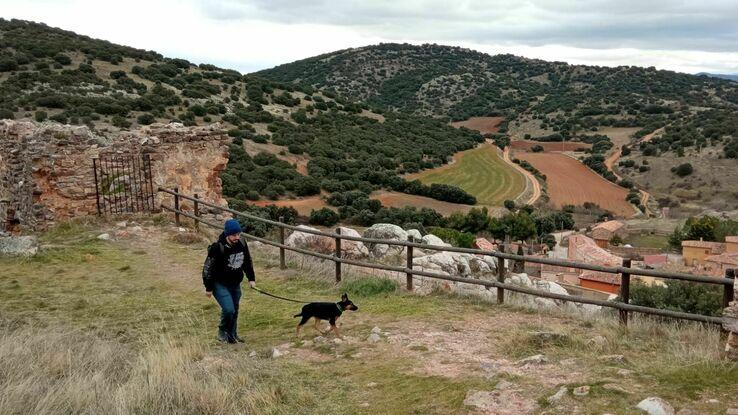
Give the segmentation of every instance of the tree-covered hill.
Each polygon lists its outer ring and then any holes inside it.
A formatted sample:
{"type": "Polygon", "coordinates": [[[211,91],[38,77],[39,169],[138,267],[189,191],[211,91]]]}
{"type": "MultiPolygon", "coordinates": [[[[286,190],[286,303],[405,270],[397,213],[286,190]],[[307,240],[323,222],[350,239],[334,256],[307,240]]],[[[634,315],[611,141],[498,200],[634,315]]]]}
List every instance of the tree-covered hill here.
{"type": "Polygon", "coordinates": [[[448,116],[457,121],[473,116],[506,115],[511,118],[528,111],[542,117],[565,113],[573,119],[572,128],[581,120],[587,118],[613,118],[627,120],[636,125],[645,125],[651,116],[662,116],[681,111],[685,107],[735,108],[738,103],[735,95],[738,85],[724,80],[640,67],[626,66],[614,68],[576,65],[523,58],[511,55],[490,55],[463,48],[437,45],[382,44],[334,52],[282,65],[256,73],[270,79],[329,89],[347,97],[363,100],[373,106],[385,109],[410,111],[418,114],[448,116]]]}

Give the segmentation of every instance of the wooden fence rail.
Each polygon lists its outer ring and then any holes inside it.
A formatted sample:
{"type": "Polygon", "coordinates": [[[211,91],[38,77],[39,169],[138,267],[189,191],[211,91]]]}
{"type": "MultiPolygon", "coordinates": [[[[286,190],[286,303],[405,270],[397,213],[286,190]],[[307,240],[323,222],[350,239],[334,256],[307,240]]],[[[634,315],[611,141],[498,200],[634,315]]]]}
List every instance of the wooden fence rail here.
{"type": "Polygon", "coordinates": [[[339,228],[333,233],[302,228],[284,223],[282,218],[278,221],[274,221],[207,202],[198,198],[182,194],[175,190],[159,188],[159,192],[173,195],[175,208],[162,204],[160,208],[174,213],[177,220],[182,216],[220,230],[223,225],[210,222],[202,218],[199,209],[200,204],[241,217],[276,226],[279,230],[279,242],[243,233],[246,238],[279,248],[280,256],[280,268],[285,268],[285,250],[295,252],[335,262],[335,281],[342,281],[342,264],[394,272],[406,275],[408,291],[413,289],[413,276],[417,276],[483,286],[488,289],[497,288],[497,303],[504,304],[504,290],[551,299],[613,308],[619,310],[621,324],[627,325],[629,311],[652,315],[716,324],[726,324],[726,319],[722,317],[701,315],[634,305],[629,303],[629,284],[631,275],[637,275],[723,285],[724,290],[723,301],[724,308],[732,301],[734,279],[732,271],[723,278],[631,268],[629,260],[625,260],[621,267],[609,267],[577,262],[504,253],[506,252],[420,244],[411,240],[403,241],[356,237],[341,234],[339,228]],[[518,286],[505,282],[505,259],[523,263],[528,262],[545,264],[617,274],[621,275],[621,294],[617,302],[585,298],[580,296],[557,294],[535,289],[518,286]],[[414,269],[412,262],[415,248],[421,249],[497,257],[497,274],[496,279],[485,280],[465,277],[459,277],[414,269]],[[367,244],[378,244],[400,246],[406,247],[407,262],[405,267],[352,260],[342,256],[341,240],[357,241],[367,244]],[[285,229],[334,238],[336,248],[334,254],[330,255],[285,245],[285,229]],[[195,208],[194,214],[180,210],[181,199],[192,201],[195,208]]]}

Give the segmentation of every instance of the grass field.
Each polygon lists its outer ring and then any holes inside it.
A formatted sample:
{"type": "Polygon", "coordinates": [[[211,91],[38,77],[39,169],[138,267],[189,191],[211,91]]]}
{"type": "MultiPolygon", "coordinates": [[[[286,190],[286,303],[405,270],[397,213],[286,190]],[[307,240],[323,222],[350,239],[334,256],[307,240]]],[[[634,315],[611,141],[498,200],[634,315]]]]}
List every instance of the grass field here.
{"type": "Polygon", "coordinates": [[[340,319],[343,342],[314,340],[312,324],[305,328],[302,341],[295,340],[293,315],[301,305],[280,301],[245,290],[241,308],[240,333],[248,342],[243,345],[221,345],[214,340],[219,307],[203,295],[199,273],[207,240],[184,244],[173,227],[144,221],[142,235],[102,242],[95,236],[116,226],[97,222],[63,225],[42,237],[42,243],[55,246],[32,258],[0,258],[0,411],[3,415],[76,413],[105,414],[459,414],[476,413],[462,402],[472,390],[499,392],[497,414],[639,413],[633,407],[646,396],[660,396],[678,409],[687,408],[700,413],[722,413],[738,405],[733,389],[738,379],[738,365],[721,357],[723,341],[719,330],[694,324],[658,324],[633,317],[628,331],[619,329],[615,315],[586,320],[555,310],[537,311],[437,293],[423,296],[401,291],[394,282],[345,271],[343,284],[331,282],[332,263],[323,265],[289,255],[287,271],[278,269],[274,252],[252,245],[259,288],[293,298],[333,301],[346,291],[360,309],[340,319]],[[517,359],[543,353],[549,362],[537,365],[519,365],[517,359]],[[534,335],[537,330],[561,333],[559,340],[543,341],[534,335]],[[546,400],[564,385],[570,392],[554,405],[546,400]],[[375,325],[381,328],[381,340],[374,344],[365,340],[375,325]],[[589,396],[572,396],[572,387],[591,386],[589,396]],[[285,352],[282,357],[270,358],[273,346],[285,352]],[[603,355],[624,355],[618,361],[603,360],[603,355]],[[588,339],[602,336],[596,345],[588,339]]]}
{"type": "Polygon", "coordinates": [[[408,176],[409,179],[418,179],[425,184],[438,183],[453,185],[460,187],[477,198],[478,205],[485,206],[501,206],[505,200],[512,200],[519,196],[525,189],[526,185],[524,176],[509,165],[501,158],[496,147],[488,142],[476,148],[459,153],[455,156],[452,164],[447,165],[408,176]]]}

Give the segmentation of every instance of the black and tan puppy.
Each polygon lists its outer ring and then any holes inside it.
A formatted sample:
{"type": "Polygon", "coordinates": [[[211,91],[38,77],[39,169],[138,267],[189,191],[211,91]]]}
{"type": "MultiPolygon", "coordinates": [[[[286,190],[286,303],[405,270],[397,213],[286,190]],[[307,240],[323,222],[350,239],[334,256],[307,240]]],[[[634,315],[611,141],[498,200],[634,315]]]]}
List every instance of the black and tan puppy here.
{"type": "Polygon", "coordinates": [[[345,292],[338,303],[320,302],[309,303],[302,307],[302,312],[293,317],[302,317],[297,327],[297,335],[299,338],[301,328],[310,318],[314,318],[315,329],[323,334],[327,334],[328,331],[324,332],[319,329],[318,325],[320,320],[325,320],[329,322],[331,330],[340,338],[341,336],[336,325],[336,320],[342,315],[343,311],[348,310],[355,311],[359,308],[349,300],[345,292]]]}

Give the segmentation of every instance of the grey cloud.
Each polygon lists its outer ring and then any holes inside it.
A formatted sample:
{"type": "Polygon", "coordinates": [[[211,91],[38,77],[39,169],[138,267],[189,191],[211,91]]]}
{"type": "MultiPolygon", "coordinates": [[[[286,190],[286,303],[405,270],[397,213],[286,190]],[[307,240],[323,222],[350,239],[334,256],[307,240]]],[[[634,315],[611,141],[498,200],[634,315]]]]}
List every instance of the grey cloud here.
{"type": "Polygon", "coordinates": [[[323,24],[350,27],[362,33],[389,39],[405,39],[413,41],[464,41],[478,43],[519,43],[533,46],[553,44],[585,48],[609,48],[626,47],[644,49],[675,50],[738,51],[738,2],[711,0],[698,1],[636,0],[611,1],[605,0],[576,1],[572,0],[531,0],[525,1],[503,0],[490,1],[472,0],[448,2],[439,0],[381,1],[367,1],[351,0],[333,2],[325,0],[196,0],[204,14],[211,19],[249,19],[291,24],[323,24]]]}

